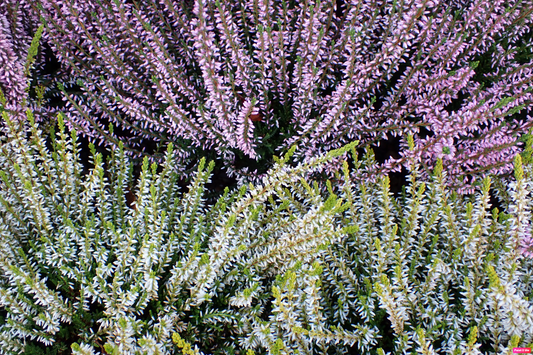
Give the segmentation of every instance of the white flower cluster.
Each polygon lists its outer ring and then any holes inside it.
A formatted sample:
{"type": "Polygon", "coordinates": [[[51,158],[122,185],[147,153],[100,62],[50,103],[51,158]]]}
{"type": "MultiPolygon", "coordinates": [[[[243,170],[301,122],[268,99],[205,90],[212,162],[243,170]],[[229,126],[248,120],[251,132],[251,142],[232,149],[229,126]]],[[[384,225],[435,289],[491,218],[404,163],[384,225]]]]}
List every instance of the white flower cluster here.
{"type": "Polygon", "coordinates": [[[24,353],[31,348],[71,345],[74,354],[172,354],[179,348],[186,354],[254,351],[269,354],[348,352],[352,348],[364,354],[442,353],[459,354],[501,353],[513,346],[530,346],[533,341],[533,309],[530,277],[532,261],[519,252],[520,240],[529,232],[530,179],[516,159],[516,182],[507,190],[512,202],[504,212],[489,211],[490,181],[487,177],[480,192],[470,197],[449,192],[440,160],[431,181],[419,182],[417,166],[413,166],[406,191],[397,198],[390,193],[388,177],[359,183],[352,177],[368,163],[358,161],[353,144],[293,167],[286,166],[293,149],[277,163],[260,184],[241,187],[239,191],[227,191],[210,207],[202,197],[213,166],[202,160],[186,194],[179,191],[171,146],[162,167],[144,161],[135,189],[135,205],[126,202],[127,191],[134,186],[130,164],[121,146],[112,152],[107,164],[93,149],[93,168],[83,173],[75,131],[66,135],[62,116],[58,117],[59,130],[49,149],[29,110],[27,122],[14,121],[4,112],[4,135],[0,147],[0,354],[24,353]],[[327,182],[325,190],[309,180],[308,173],[352,151],[353,169],[345,162],[336,187],[327,182]]]}

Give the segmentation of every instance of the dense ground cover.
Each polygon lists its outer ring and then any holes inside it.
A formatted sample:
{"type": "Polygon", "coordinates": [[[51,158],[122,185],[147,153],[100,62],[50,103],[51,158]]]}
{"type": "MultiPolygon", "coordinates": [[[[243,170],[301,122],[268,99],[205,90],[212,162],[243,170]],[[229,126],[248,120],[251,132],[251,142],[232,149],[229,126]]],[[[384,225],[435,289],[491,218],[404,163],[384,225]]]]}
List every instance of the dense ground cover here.
{"type": "Polygon", "coordinates": [[[516,346],[533,346],[531,206],[533,137],[527,133],[531,125],[532,1],[384,1],[380,2],[234,1],[116,1],[107,3],[59,0],[19,1],[4,0],[0,2],[0,109],[3,117],[0,153],[0,352],[33,354],[242,353],[484,354],[509,352],[516,346]]]}

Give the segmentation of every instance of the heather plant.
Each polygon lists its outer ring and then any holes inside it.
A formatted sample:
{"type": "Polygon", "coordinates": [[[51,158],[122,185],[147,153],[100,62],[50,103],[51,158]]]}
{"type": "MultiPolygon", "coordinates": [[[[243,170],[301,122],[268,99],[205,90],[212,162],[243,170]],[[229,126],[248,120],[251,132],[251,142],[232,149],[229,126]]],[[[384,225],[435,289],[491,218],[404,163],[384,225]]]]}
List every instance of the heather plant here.
{"type": "MultiPolygon", "coordinates": [[[[48,146],[29,109],[27,121],[20,122],[3,111],[4,133],[0,147],[0,354],[38,353],[119,354],[150,353],[343,354],[347,353],[382,354],[424,353],[479,354],[509,353],[511,348],[533,343],[532,260],[523,251],[531,252],[532,167],[522,166],[520,154],[515,157],[515,179],[502,194],[511,201],[501,212],[489,207],[490,177],[473,195],[460,195],[448,189],[441,159],[428,182],[420,182],[416,160],[411,160],[408,186],[399,198],[390,194],[387,176],[364,181],[354,179],[357,171],[372,163],[371,153],[359,162],[354,143],[291,168],[287,164],[294,148],[275,164],[258,185],[244,185],[238,190],[227,190],[214,205],[207,205],[203,195],[213,165],[202,160],[187,191],[179,191],[176,182],[179,177],[173,146],[169,144],[163,165],[150,164],[145,157],[140,177],[132,183],[131,164],[121,144],[112,150],[107,162],[92,147],[92,169],[83,170],[75,130],[68,136],[62,115],[58,116],[58,131],[48,146]],[[344,161],[336,190],[329,182],[325,192],[308,177],[315,169],[351,151],[353,166],[344,161]],[[134,186],[135,203],[126,200],[128,186],[134,186]]],[[[409,149],[416,149],[412,138],[409,149]]]]}
{"type": "Polygon", "coordinates": [[[15,14],[8,12],[13,9],[5,3],[3,1],[0,5],[0,89],[2,89],[0,96],[0,103],[6,108],[15,111],[14,107],[22,98],[26,97],[26,86],[27,84],[24,65],[27,61],[26,55],[29,51],[29,48],[33,35],[22,30],[24,19],[30,16],[23,17],[19,11],[15,14]]]}
{"type": "Polygon", "coordinates": [[[40,22],[38,17],[29,4],[11,0],[1,0],[0,5],[0,110],[6,110],[20,119],[25,121],[25,110],[29,107],[34,111],[37,120],[43,123],[49,123],[54,115],[60,90],[56,86],[56,82],[64,82],[66,86],[70,86],[60,71],[51,72],[50,54],[50,50],[45,42],[45,49],[39,45],[44,27],[40,22]]]}
{"type": "MultiPolygon", "coordinates": [[[[165,145],[172,141],[181,171],[186,171],[204,156],[220,159],[229,173],[242,177],[260,175],[272,166],[271,154],[284,152],[295,143],[299,148],[294,156],[299,160],[308,159],[356,139],[361,147],[399,140],[389,158],[369,168],[371,172],[401,169],[413,155],[422,158],[425,178],[438,158],[443,159],[449,182],[463,192],[470,192],[483,175],[510,173],[514,156],[521,148],[519,137],[531,127],[532,33],[533,4],[531,0],[515,1],[439,1],[435,0],[337,1],[242,0],[238,1],[147,1],[24,0],[15,2],[36,10],[30,17],[41,16],[46,26],[43,36],[61,63],[64,85],[60,85],[67,103],[67,124],[92,139],[114,145],[123,140],[126,151],[135,156],[145,153],[162,158],[165,145]],[[416,149],[411,152],[407,149],[406,137],[413,134],[416,149]],[[108,123],[113,123],[115,130],[110,132],[108,123]]],[[[340,165],[331,163],[327,170],[334,171],[340,165]]]]}

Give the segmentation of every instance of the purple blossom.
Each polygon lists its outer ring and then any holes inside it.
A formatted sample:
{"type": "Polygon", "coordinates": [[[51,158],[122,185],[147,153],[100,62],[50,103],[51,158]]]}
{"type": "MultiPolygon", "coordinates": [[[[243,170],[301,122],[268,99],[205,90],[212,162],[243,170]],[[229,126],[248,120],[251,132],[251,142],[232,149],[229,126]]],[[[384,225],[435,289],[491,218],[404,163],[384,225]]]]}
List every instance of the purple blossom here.
{"type": "MultiPolygon", "coordinates": [[[[524,48],[532,45],[533,1],[516,2],[477,0],[466,3],[422,0],[406,3],[389,0],[376,3],[368,1],[347,2],[342,17],[334,10],[334,2],[298,2],[294,7],[275,1],[228,1],[198,0],[193,3],[165,1],[136,3],[111,2],[99,3],[82,0],[21,0],[22,7],[35,11],[23,17],[25,21],[42,16],[48,25],[44,37],[63,66],[62,71],[71,82],[84,81],[80,92],[65,91],[68,121],[94,140],[114,144],[120,137],[108,131],[108,121],[134,137],[126,144],[131,154],[142,154],[146,141],[175,142],[185,159],[178,163],[185,167],[197,152],[210,149],[228,158],[239,151],[268,165],[264,147],[282,152],[294,144],[299,144],[295,159],[305,159],[355,140],[360,140],[360,147],[375,145],[385,138],[401,137],[401,147],[405,147],[405,136],[414,135],[416,152],[400,151],[400,157],[375,166],[382,171],[397,169],[414,155],[430,167],[438,157],[444,157],[450,181],[460,187],[461,176],[510,173],[512,157],[521,149],[517,140],[532,126],[531,113],[532,56],[524,54],[524,48]],[[253,97],[264,117],[260,126],[246,125],[243,113],[253,97]]],[[[1,85],[9,81],[15,96],[23,89],[15,77],[20,60],[9,51],[11,39],[4,34],[2,59],[5,63],[1,85]]],[[[225,160],[230,171],[235,161],[225,160]]]]}
{"type": "Polygon", "coordinates": [[[434,158],[440,158],[446,161],[453,159],[457,148],[454,147],[453,138],[446,138],[441,140],[433,146],[431,148],[431,153],[434,158]]]}

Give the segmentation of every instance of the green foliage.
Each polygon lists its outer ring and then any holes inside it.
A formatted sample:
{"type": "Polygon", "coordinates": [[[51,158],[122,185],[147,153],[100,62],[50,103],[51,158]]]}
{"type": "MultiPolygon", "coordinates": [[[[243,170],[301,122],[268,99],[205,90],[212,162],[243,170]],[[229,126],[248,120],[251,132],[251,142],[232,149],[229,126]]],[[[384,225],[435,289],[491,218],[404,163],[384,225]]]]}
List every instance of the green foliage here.
{"type": "Polygon", "coordinates": [[[35,60],[35,56],[37,55],[39,43],[40,40],[43,32],[44,26],[44,24],[41,24],[37,30],[33,38],[28,51],[27,58],[25,65],[25,75],[27,78],[30,74],[30,70],[35,60]]]}

